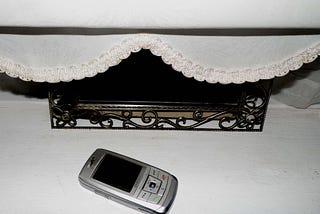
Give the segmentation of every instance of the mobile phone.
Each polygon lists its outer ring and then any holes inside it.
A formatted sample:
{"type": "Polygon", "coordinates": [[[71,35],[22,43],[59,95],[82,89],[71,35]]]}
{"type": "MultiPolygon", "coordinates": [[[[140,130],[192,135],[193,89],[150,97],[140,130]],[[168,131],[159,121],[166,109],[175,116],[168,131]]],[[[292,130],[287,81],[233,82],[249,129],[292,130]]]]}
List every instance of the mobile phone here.
{"type": "Polygon", "coordinates": [[[146,213],[156,214],[167,213],[172,205],[175,198],[178,186],[178,181],[176,177],[165,171],[145,163],[105,149],[96,149],[86,162],[79,174],[79,181],[82,186],[92,191],[109,199],[146,213]]]}

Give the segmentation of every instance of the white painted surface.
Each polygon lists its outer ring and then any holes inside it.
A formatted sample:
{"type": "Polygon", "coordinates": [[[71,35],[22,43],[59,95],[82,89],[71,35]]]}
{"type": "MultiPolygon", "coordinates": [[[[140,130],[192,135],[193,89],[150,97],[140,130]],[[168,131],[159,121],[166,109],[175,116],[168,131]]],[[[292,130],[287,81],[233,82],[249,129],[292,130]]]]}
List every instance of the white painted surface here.
{"type": "Polygon", "coordinates": [[[77,177],[82,166],[92,152],[99,147],[115,151],[146,162],[164,169],[176,175],[179,180],[179,187],[176,200],[170,213],[175,214],[199,213],[204,214],[257,214],[316,214],[320,213],[320,108],[300,110],[271,104],[269,108],[264,131],[260,133],[218,132],[158,131],[68,130],[54,130],[50,128],[48,105],[46,100],[31,100],[23,99],[16,101],[3,99],[0,103],[0,191],[0,213],[10,214],[15,213],[33,214],[38,213],[54,214],[63,213],[83,213],[134,214],[138,212],[117,204],[88,191],[79,185],[77,177]]]}

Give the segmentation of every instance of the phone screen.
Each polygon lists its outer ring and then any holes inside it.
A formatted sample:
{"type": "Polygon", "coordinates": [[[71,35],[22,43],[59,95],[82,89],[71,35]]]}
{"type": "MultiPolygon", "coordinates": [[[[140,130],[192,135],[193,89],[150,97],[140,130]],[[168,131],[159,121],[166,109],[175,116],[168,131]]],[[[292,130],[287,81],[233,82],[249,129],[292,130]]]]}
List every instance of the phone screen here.
{"type": "Polygon", "coordinates": [[[135,183],[136,180],[142,168],[142,166],[136,164],[120,158],[113,156],[109,154],[106,154],[101,162],[93,176],[93,180],[94,179],[106,184],[122,190],[128,192],[130,192],[135,183]]]}

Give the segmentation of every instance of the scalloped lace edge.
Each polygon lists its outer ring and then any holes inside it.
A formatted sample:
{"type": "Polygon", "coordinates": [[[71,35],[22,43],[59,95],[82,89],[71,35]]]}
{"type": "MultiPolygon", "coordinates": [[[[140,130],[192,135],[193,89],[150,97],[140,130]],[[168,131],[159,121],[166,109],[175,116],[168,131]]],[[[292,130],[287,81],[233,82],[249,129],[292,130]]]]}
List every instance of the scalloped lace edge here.
{"type": "Polygon", "coordinates": [[[281,62],[257,68],[250,68],[239,70],[230,70],[205,67],[188,59],[157,37],[145,34],[138,34],[124,40],[120,43],[98,57],[92,60],[82,64],[56,67],[32,67],[23,65],[6,58],[0,58],[0,72],[5,73],[12,77],[17,77],[25,81],[46,82],[54,83],[62,81],[67,82],[73,80],[79,80],[87,77],[91,77],[103,72],[107,71],[109,67],[117,65],[124,59],[128,58],[132,53],[140,51],[142,49],[149,49],[155,55],[161,57],[164,63],[171,65],[174,70],[181,72],[184,76],[195,79],[199,81],[206,81],[209,83],[220,83],[225,84],[232,83],[255,82],[264,79],[272,79],[272,78],[286,75],[290,71],[299,69],[303,64],[313,62],[320,54],[320,43],[313,47],[307,49],[300,53],[281,62]]]}

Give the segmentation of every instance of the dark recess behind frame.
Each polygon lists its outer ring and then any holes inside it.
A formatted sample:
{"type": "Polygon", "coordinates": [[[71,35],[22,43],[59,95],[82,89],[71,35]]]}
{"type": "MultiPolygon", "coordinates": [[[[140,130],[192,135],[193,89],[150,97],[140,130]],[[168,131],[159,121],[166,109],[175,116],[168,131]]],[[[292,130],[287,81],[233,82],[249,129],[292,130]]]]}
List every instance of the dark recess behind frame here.
{"type": "Polygon", "coordinates": [[[217,104],[222,103],[233,103],[238,101],[243,85],[230,84],[226,85],[218,84],[212,84],[205,82],[200,82],[192,78],[187,78],[181,73],[173,70],[171,66],[164,63],[161,58],[153,55],[147,50],[143,50],[137,53],[134,53],[128,58],[122,61],[119,65],[111,67],[106,72],[91,78],[87,78],[70,83],[64,84],[68,92],[72,96],[77,95],[81,101],[85,102],[100,101],[108,101],[114,102],[125,101],[150,102],[157,103],[170,102],[203,103],[213,103],[217,104]]]}
{"type": "Polygon", "coordinates": [[[193,130],[224,130],[261,131],[263,126],[266,111],[271,91],[272,80],[262,81],[254,83],[232,84],[212,84],[185,77],[182,73],[175,71],[171,66],[164,63],[160,57],[153,55],[148,49],[132,54],[118,65],[111,67],[105,72],[90,78],[63,83],[52,84],[49,95],[51,124],[53,128],[70,128],[145,129],[170,129],[193,130]],[[91,124],[86,126],[80,126],[78,121],[86,120],[91,124]],[[203,127],[216,120],[214,127],[203,127]]]}

